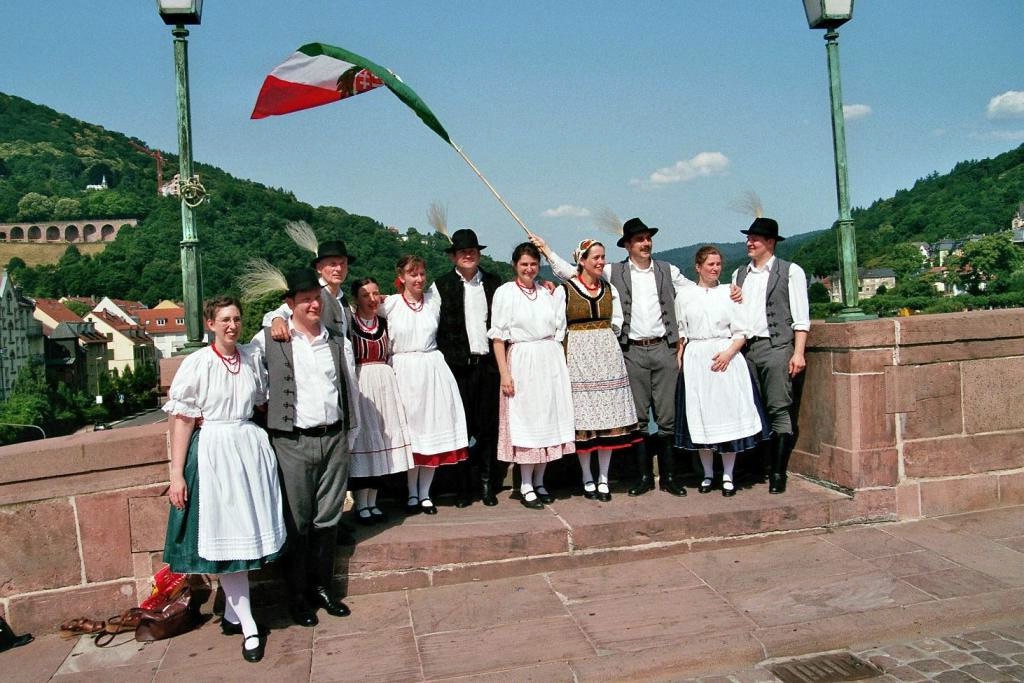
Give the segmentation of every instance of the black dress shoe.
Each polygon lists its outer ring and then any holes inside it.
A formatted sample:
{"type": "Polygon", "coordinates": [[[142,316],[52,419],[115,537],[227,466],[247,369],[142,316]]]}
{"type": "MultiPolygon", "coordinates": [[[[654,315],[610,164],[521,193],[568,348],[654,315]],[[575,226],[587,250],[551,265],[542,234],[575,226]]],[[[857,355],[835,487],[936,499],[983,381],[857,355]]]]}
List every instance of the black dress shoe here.
{"type": "Polygon", "coordinates": [[[723,497],[730,497],[735,496],[737,491],[734,483],[730,480],[723,480],[721,489],[723,497]]]}
{"type": "Polygon", "coordinates": [[[677,482],[673,479],[659,478],[659,486],[660,490],[670,493],[672,495],[680,497],[685,497],[687,494],[685,487],[677,482]]]}
{"type": "Polygon", "coordinates": [[[523,506],[530,509],[544,509],[544,504],[534,490],[528,493],[521,496],[520,501],[523,506]]]}
{"type": "Polygon", "coordinates": [[[357,510],[356,519],[359,524],[366,526],[371,526],[376,523],[369,507],[365,507],[357,510]]]}
{"type": "Polygon", "coordinates": [[[304,598],[296,597],[289,604],[289,612],[294,622],[298,625],[306,627],[312,627],[318,624],[318,619],[314,610],[304,598]]]}
{"type": "Polygon", "coordinates": [[[597,496],[596,485],[592,482],[586,482],[583,486],[583,494],[586,499],[595,499],[597,496]]]}
{"type": "Polygon", "coordinates": [[[642,495],[653,490],[654,488],[654,483],[653,476],[649,474],[643,474],[636,484],[628,490],[628,495],[634,497],[642,495]]]}
{"type": "Polygon", "coordinates": [[[545,505],[549,505],[555,502],[555,497],[548,492],[545,487],[539,486],[534,489],[540,501],[545,505]]]}
{"type": "Polygon", "coordinates": [[[257,646],[250,649],[245,647],[245,641],[249,639],[247,638],[243,640],[242,649],[243,658],[248,662],[256,663],[262,660],[264,656],[266,640],[265,635],[260,634],[254,637],[258,640],[257,646]]]}
{"type": "Polygon", "coordinates": [[[329,615],[337,617],[344,617],[350,615],[351,611],[344,602],[332,598],[328,589],[324,587],[315,587],[312,592],[311,598],[313,603],[317,606],[323,608],[329,615]]]}
{"type": "Polygon", "coordinates": [[[698,488],[698,492],[702,494],[708,493],[712,490],[713,486],[713,480],[707,477],[703,479],[698,488]]]}
{"type": "Polygon", "coordinates": [[[418,496],[409,496],[406,503],[405,510],[407,515],[412,515],[419,514],[421,510],[420,502],[418,496]]]}
{"type": "Polygon", "coordinates": [[[481,500],[484,505],[490,507],[498,505],[498,500],[492,487],[489,482],[484,482],[481,487],[481,500]]]}
{"type": "Polygon", "coordinates": [[[769,477],[769,494],[780,494],[786,492],[787,480],[786,475],[771,474],[769,477]]]}
{"type": "Polygon", "coordinates": [[[458,497],[454,505],[455,507],[460,509],[468,507],[472,504],[472,499],[463,497],[458,497]]]}
{"type": "Polygon", "coordinates": [[[388,517],[386,513],[380,508],[375,505],[369,508],[371,516],[375,523],[382,523],[388,521],[388,517]]]}
{"type": "Polygon", "coordinates": [[[596,496],[598,500],[602,502],[606,502],[610,501],[612,497],[609,488],[608,484],[602,483],[597,485],[597,491],[596,496]]]}
{"type": "Polygon", "coordinates": [[[438,512],[437,508],[434,504],[430,498],[425,498],[420,501],[420,508],[423,513],[429,515],[436,515],[438,512]]]}

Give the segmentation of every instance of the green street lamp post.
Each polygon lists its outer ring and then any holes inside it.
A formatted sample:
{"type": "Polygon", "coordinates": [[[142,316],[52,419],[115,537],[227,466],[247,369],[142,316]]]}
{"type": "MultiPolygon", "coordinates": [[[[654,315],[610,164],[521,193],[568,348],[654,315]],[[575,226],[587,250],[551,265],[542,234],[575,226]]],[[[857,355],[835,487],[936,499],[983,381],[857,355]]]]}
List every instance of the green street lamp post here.
{"type": "Polygon", "coordinates": [[[859,279],[854,222],[851,214],[849,196],[845,131],[840,74],[838,36],[837,28],[852,18],[854,0],[804,0],[804,7],[809,27],[813,29],[825,28],[826,49],[828,66],[836,184],[839,217],[834,225],[837,235],[844,309],[829,322],[843,322],[873,318],[877,316],[864,314],[859,305],[859,279]]]}
{"type": "Polygon", "coordinates": [[[186,331],[187,341],[180,353],[189,353],[204,345],[204,338],[201,307],[202,303],[202,282],[199,243],[193,211],[205,198],[205,191],[193,173],[191,143],[191,124],[188,73],[187,39],[189,32],[185,25],[197,25],[201,22],[202,0],[157,0],[159,14],[165,23],[173,26],[175,75],[176,83],[179,154],[178,192],[181,200],[182,240],[180,244],[186,331]]]}

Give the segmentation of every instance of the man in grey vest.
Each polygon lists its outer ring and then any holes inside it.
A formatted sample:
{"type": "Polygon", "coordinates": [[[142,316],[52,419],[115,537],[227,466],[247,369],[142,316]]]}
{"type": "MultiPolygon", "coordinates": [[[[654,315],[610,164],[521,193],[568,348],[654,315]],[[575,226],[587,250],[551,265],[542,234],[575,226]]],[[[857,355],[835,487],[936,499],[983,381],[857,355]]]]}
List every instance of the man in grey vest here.
{"type": "MultiPolygon", "coordinates": [[[[675,355],[678,333],[674,302],[676,293],[695,285],[670,263],[652,259],[652,237],[659,229],[649,227],[639,218],[632,218],[623,224],[623,233],[616,245],[628,251],[627,260],[605,265],[604,274],[619,294],[624,319],[619,339],[622,348],[641,431],[646,435],[648,431],[649,413],[653,414],[658,430],[633,447],[640,477],[627,493],[632,496],[642,495],[654,489],[653,458],[659,456],[660,489],[677,496],[686,496],[686,491],[677,477],[673,449],[675,410],[675,391],[679,368],[675,355]]],[[[576,269],[552,252],[549,258],[554,273],[565,280],[575,274],[576,269]]]]}
{"type": "Polygon", "coordinates": [[[734,272],[733,283],[741,287],[743,300],[748,309],[751,325],[751,332],[744,351],[747,362],[757,378],[771,429],[769,445],[769,493],[780,494],[786,491],[788,460],[795,444],[794,381],[805,368],[805,346],[810,325],[806,275],[800,266],[776,257],[775,250],[778,243],[785,239],[778,234],[778,223],[771,218],[757,217],[748,229],[741,232],[747,236],[746,245],[750,263],[734,272]]]}
{"type": "Polygon", "coordinates": [[[356,382],[346,363],[343,342],[321,322],[321,285],[315,271],[304,269],[288,274],[285,301],[291,313],[287,322],[289,342],[275,341],[266,327],[252,339],[261,350],[268,377],[267,427],[277,456],[285,501],[285,518],[288,530],[288,544],[284,566],[288,588],[289,609],[294,622],[305,627],[318,624],[315,608],[320,607],[333,616],[348,616],[349,607],[332,596],[337,529],[343,511],[350,459],[348,433],[355,426],[350,414],[350,387],[356,382]]]}

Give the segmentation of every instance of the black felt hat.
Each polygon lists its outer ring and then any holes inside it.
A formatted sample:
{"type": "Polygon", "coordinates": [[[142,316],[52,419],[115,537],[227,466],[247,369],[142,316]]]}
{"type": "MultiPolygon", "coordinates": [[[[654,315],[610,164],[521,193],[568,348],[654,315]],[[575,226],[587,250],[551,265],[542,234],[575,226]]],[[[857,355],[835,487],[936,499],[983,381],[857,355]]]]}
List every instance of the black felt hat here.
{"type": "Polygon", "coordinates": [[[623,226],[623,235],[617,240],[617,246],[625,248],[627,242],[635,235],[642,232],[649,232],[651,236],[658,232],[658,228],[650,228],[637,216],[626,221],[623,226]]]}
{"type": "Polygon", "coordinates": [[[779,228],[778,224],[774,219],[763,217],[757,217],[747,230],[742,230],[741,233],[747,235],[755,235],[770,238],[778,242],[784,241],[784,237],[778,235],[779,228]]]}
{"type": "Polygon", "coordinates": [[[343,257],[347,259],[349,265],[353,265],[357,260],[347,252],[347,248],[345,242],[340,240],[330,240],[319,244],[316,257],[311,264],[315,269],[320,260],[329,257],[343,257]]]}
{"type": "Polygon", "coordinates": [[[461,249],[475,248],[481,250],[486,249],[486,245],[480,245],[476,233],[471,229],[459,229],[454,232],[451,237],[451,244],[444,252],[452,254],[461,249]]]}
{"type": "Polygon", "coordinates": [[[284,295],[286,297],[292,297],[297,293],[312,290],[320,290],[322,286],[318,275],[315,271],[308,268],[301,268],[292,271],[286,275],[287,290],[284,295]]]}

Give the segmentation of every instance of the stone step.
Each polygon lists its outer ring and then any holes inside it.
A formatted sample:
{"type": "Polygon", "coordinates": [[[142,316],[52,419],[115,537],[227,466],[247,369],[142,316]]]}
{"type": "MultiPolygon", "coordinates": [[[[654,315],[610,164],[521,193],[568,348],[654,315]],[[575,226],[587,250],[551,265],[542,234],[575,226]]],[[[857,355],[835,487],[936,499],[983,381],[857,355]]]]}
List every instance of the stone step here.
{"type": "Polygon", "coordinates": [[[347,519],[356,530],[357,545],[339,549],[337,576],[349,595],[373,593],[525,575],[540,572],[636,560],[763,540],[765,536],[781,532],[813,531],[846,524],[895,520],[895,506],[874,500],[870,491],[849,496],[792,475],[786,494],[768,495],[766,484],[740,485],[738,495],[726,499],[717,490],[702,496],[693,488],[684,499],[657,490],[636,498],[626,496],[625,487],[613,487],[613,501],[604,503],[565,493],[543,510],[526,509],[506,490],[500,494],[498,507],[484,507],[478,502],[465,509],[455,508],[452,500],[437,499],[439,514],[406,516],[394,511],[388,523],[366,528],[347,519]]]}

